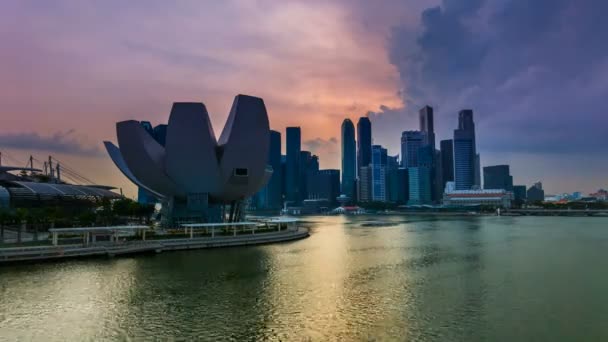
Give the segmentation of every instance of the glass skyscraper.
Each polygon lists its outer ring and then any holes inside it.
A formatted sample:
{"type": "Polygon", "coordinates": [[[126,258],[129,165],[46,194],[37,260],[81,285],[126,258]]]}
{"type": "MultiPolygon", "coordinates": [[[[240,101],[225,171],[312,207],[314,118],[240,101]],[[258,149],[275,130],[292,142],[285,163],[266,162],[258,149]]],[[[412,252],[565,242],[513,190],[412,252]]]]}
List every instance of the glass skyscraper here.
{"type": "Polygon", "coordinates": [[[365,166],[369,166],[371,162],[372,138],[371,125],[371,121],[366,117],[361,117],[357,124],[357,163],[358,169],[365,166]]]}
{"type": "Polygon", "coordinates": [[[270,139],[268,159],[268,164],[273,168],[273,173],[270,179],[264,188],[254,197],[256,200],[256,207],[259,209],[280,209],[282,206],[282,177],[281,154],[281,133],[273,130],[270,130],[270,139]]]}
{"type": "Polygon", "coordinates": [[[419,166],[419,152],[421,147],[425,146],[426,137],[424,133],[419,131],[403,131],[401,139],[401,165],[406,168],[419,166]]]}
{"type": "Polygon", "coordinates": [[[408,204],[413,205],[429,204],[432,200],[431,176],[431,172],[430,168],[426,167],[413,167],[407,169],[408,173],[409,195],[408,204]]]}
{"type": "Polygon", "coordinates": [[[459,112],[459,123],[458,128],[454,132],[454,138],[453,142],[454,152],[454,177],[456,190],[470,190],[476,182],[476,161],[477,155],[476,150],[475,129],[472,110],[463,110],[459,112]]]}
{"type": "Polygon", "coordinates": [[[484,189],[503,189],[509,191],[513,191],[513,178],[510,174],[510,169],[509,165],[498,165],[485,167],[483,169],[484,189]]]}
{"type": "Polygon", "coordinates": [[[429,106],[426,106],[419,110],[419,115],[420,131],[424,133],[424,145],[431,145],[433,152],[435,149],[435,140],[434,123],[434,119],[433,108],[429,106]]]}
{"type": "Polygon", "coordinates": [[[388,156],[387,155],[387,149],[386,149],[379,145],[372,145],[372,162],[371,164],[372,180],[371,188],[372,192],[372,201],[377,201],[382,202],[387,201],[387,180],[386,176],[388,156]]]}
{"type": "Polygon", "coordinates": [[[326,199],[331,205],[335,205],[337,201],[337,198],[340,194],[340,171],[333,169],[326,169],[322,170],[317,170],[314,175],[310,178],[309,183],[310,186],[309,191],[309,199],[326,199]]]}
{"type": "Polygon", "coordinates": [[[302,200],[300,190],[300,182],[301,184],[300,173],[301,131],[300,127],[286,127],[286,165],[285,186],[286,200],[294,202],[298,202],[302,200]]]}
{"type": "Polygon", "coordinates": [[[442,178],[443,181],[442,188],[445,188],[445,183],[454,181],[454,161],[453,157],[454,153],[453,146],[453,140],[442,140],[440,143],[441,156],[442,178]]]}
{"type": "Polygon", "coordinates": [[[351,198],[352,200],[355,196],[355,182],[357,170],[355,132],[354,125],[350,119],[345,119],[342,124],[341,131],[341,148],[342,158],[341,162],[342,166],[342,179],[341,183],[342,193],[351,198]]]}
{"type": "Polygon", "coordinates": [[[409,197],[409,192],[408,173],[407,169],[403,168],[389,168],[388,171],[387,181],[388,199],[391,202],[401,204],[407,204],[409,197]]]}

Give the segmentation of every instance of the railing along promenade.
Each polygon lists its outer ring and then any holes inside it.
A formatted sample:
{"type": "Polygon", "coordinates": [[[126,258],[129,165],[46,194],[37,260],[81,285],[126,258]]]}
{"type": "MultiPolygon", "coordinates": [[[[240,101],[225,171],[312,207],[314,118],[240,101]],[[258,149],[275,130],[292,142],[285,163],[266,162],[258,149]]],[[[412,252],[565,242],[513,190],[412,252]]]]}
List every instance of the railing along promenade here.
{"type": "Polygon", "coordinates": [[[23,247],[16,247],[0,248],[0,263],[23,261],[42,260],[94,256],[114,256],[150,252],[159,253],[165,251],[253,245],[289,241],[308,237],[308,230],[297,226],[297,219],[287,218],[279,218],[254,222],[191,224],[184,224],[177,228],[164,232],[154,231],[146,226],[83,227],[73,228],[59,228],[48,230],[52,235],[52,245],[23,247]],[[62,240],[61,236],[69,236],[62,240]]]}

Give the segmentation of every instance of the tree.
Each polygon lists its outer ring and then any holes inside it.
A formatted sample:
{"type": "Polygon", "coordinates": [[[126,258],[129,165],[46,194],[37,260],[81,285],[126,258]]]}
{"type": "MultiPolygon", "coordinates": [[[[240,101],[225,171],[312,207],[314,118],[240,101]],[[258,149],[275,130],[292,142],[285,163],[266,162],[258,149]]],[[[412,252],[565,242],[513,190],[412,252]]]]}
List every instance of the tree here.
{"type": "Polygon", "coordinates": [[[11,215],[10,211],[9,211],[5,209],[0,209],[0,243],[3,243],[5,239],[5,226],[10,223],[13,219],[12,215],[11,215]]]}
{"type": "Polygon", "coordinates": [[[33,239],[34,241],[38,241],[38,235],[40,227],[44,220],[44,213],[41,209],[37,208],[33,208],[29,210],[28,209],[28,214],[26,216],[26,225],[30,227],[33,232],[33,239]]]}
{"type": "Polygon", "coordinates": [[[17,224],[17,243],[21,243],[22,241],[22,226],[28,214],[28,210],[24,208],[19,208],[15,210],[15,220],[17,224]]]}
{"type": "Polygon", "coordinates": [[[79,219],[80,225],[85,226],[89,226],[96,222],[96,215],[94,212],[90,211],[85,211],[79,215],[79,219]]]}

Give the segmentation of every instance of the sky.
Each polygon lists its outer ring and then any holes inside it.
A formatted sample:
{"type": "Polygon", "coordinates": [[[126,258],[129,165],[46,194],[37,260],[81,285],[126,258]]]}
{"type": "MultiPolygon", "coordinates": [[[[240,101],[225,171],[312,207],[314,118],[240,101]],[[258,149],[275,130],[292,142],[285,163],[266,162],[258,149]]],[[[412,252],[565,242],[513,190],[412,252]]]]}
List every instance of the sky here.
{"type": "Polygon", "coordinates": [[[120,186],[128,196],[135,196],[136,188],[118,172],[103,150],[102,140],[116,141],[115,123],[126,119],[147,120],[155,124],[166,123],[173,101],[205,102],[216,134],[220,133],[235,95],[241,93],[264,98],[273,129],[283,132],[286,126],[302,127],[303,147],[319,155],[322,168],[340,168],[340,124],[346,118],[371,117],[374,143],[385,145],[391,155],[398,155],[401,131],[418,129],[417,110],[427,104],[434,107],[437,139],[451,139],[460,109],[474,109],[481,165],[510,164],[515,183],[528,185],[541,179],[548,193],[580,191],[589,192],[608,187],[608,21],[604,20],[608,7],[606,0],[407,0],[397,1],[335,0],[167,1],[8,0],[0,2],[0,146],[4,164],[24,164],[31,153],[40,161],[51,155],[98,183],[120,186]]]}

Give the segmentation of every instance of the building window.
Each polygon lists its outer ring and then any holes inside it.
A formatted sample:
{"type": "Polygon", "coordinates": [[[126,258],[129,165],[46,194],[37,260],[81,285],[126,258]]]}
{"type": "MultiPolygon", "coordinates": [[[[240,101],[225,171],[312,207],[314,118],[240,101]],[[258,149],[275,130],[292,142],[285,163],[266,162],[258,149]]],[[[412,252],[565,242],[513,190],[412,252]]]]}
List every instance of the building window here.
{"type": "Polygon", "coordinates": [[[248,175],[248,169],[246,168],[235,168],[234,171],[234,176],[243,177],[247,177],[248,175]]]}

